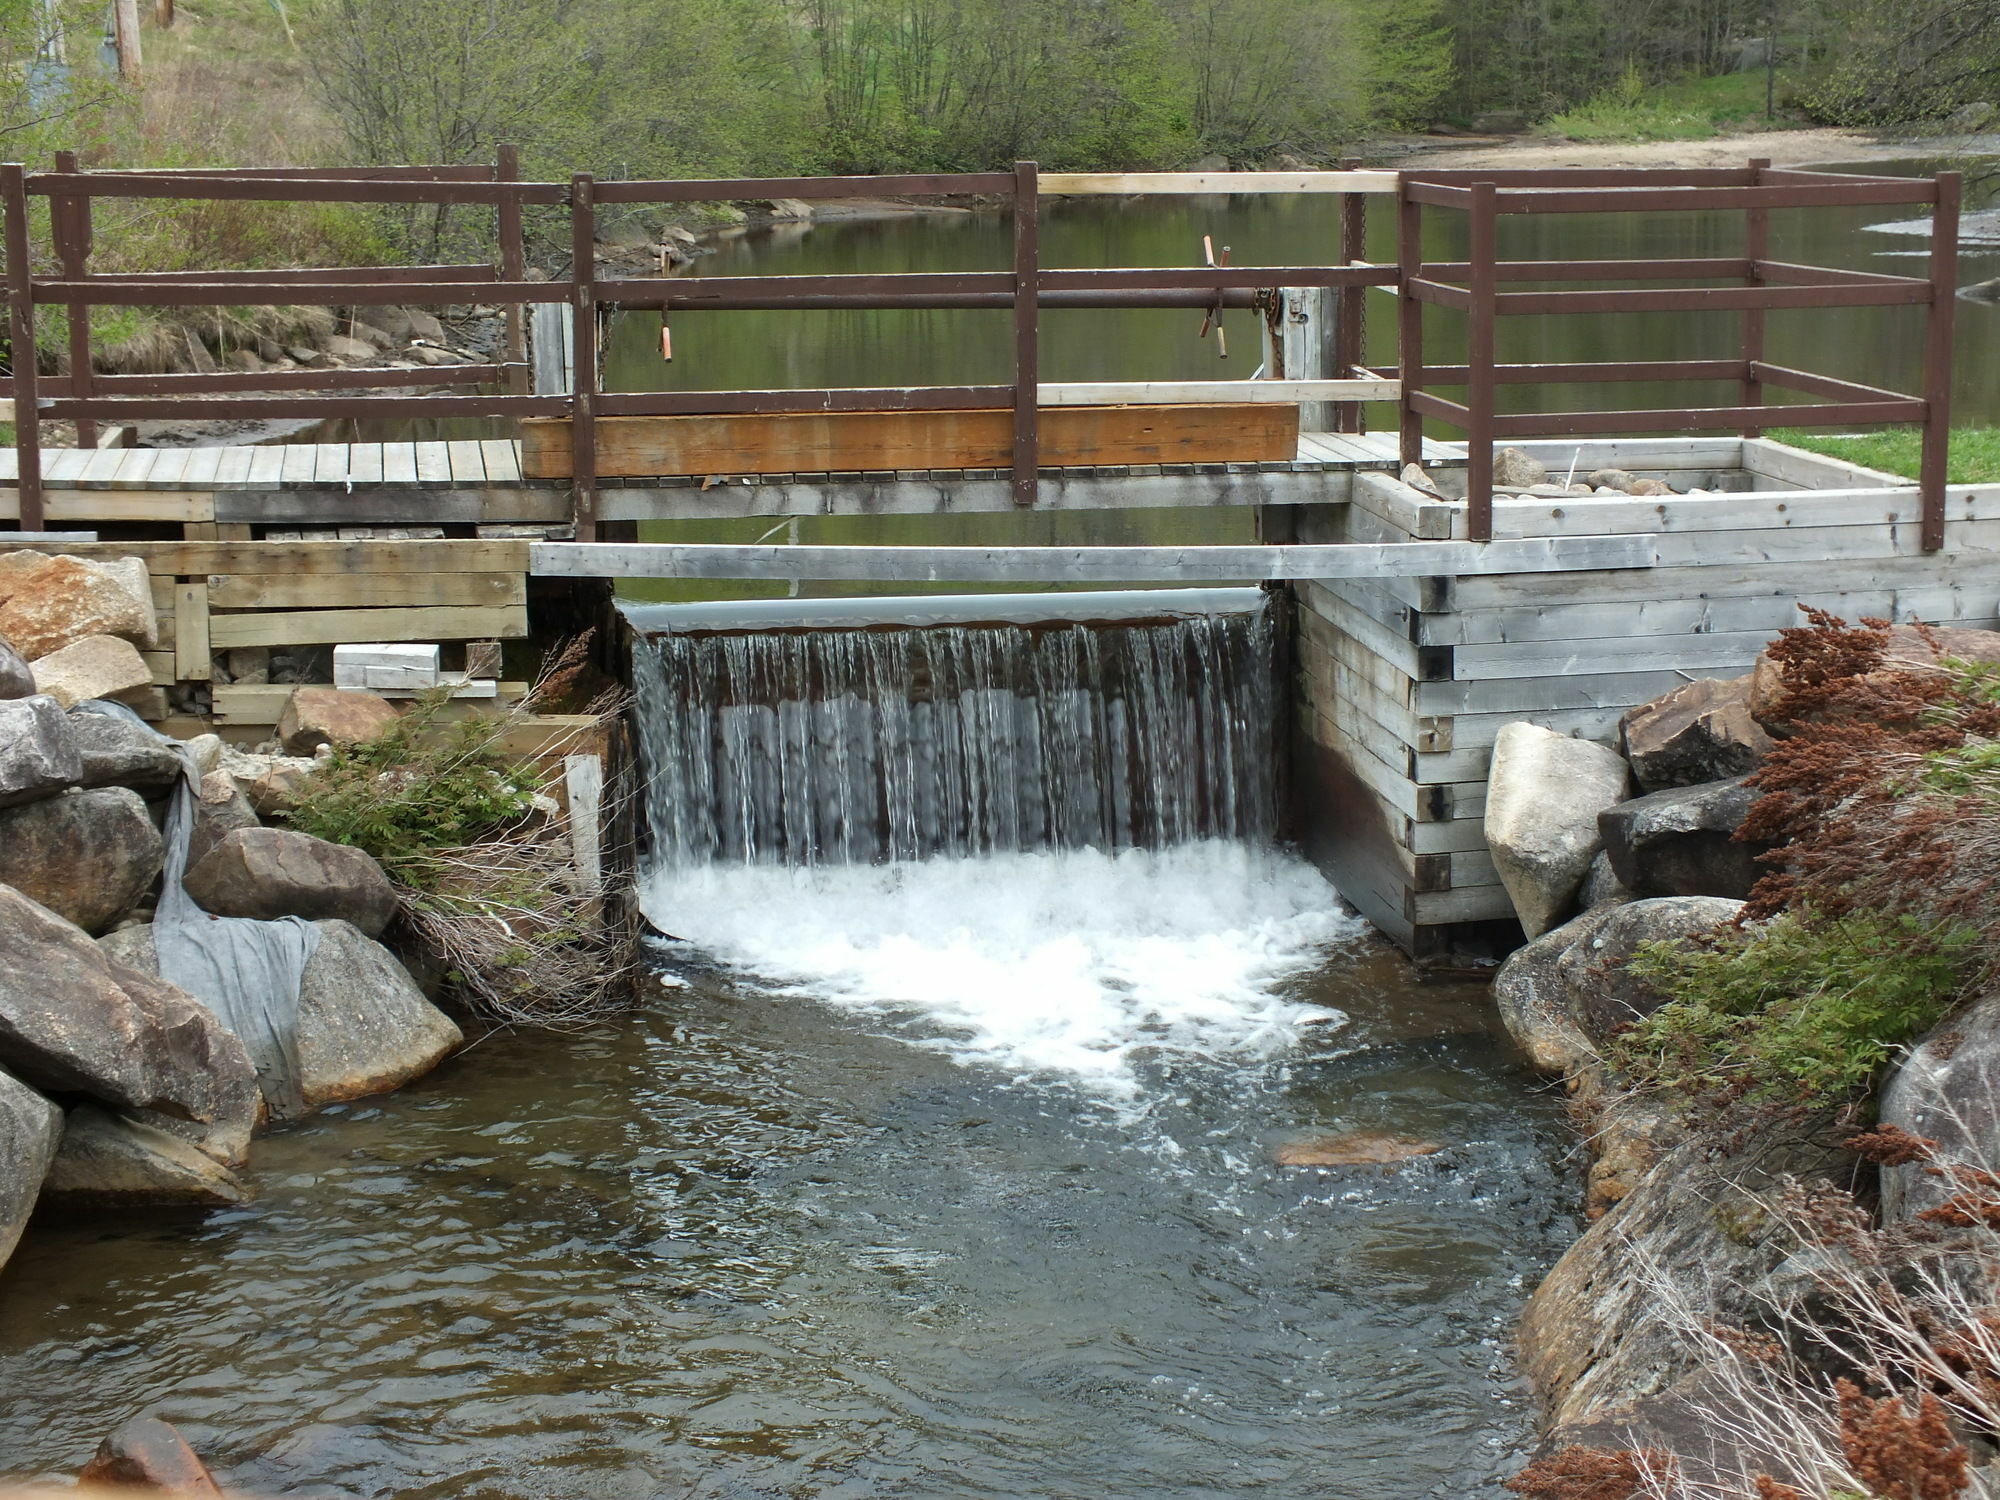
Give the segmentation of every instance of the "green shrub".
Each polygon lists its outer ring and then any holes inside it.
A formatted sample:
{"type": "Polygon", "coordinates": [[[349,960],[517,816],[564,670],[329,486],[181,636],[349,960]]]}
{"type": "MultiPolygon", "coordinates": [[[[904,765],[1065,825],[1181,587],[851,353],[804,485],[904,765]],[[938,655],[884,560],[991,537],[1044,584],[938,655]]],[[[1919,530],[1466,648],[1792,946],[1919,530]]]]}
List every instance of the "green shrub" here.
{"type": "Polygon", "coordinates": [[[448,723],[442,718],[451,698],[441,690],[420,700],[376,740],[335,751],[304,783],[288,821],[298,831],[367,851],[401,885],[421,891],[435,888],[439,870],[438,852],[470,845],[520,823],[530,813],[541,786],[531,769],[504,761],[496,752],[497,720],[477,716],[448,723]]]}
{"type": "Polygon", "coordinates": [[[1820,1107],[1844,1103],[1866,1092],[1883,1063],[1945,1016],[1969,975],[1971,934],[1925,928],[1912,919],[1857,913],[1835,922],[1792,911],[1763,925],[1698,947],[1662,942],[1641,949],[1630,970],[1671,996],[1670,1003],[1613,1039],[1609,1060],[1637,1086],[1650,1087],[1692,1102],[1746,1102],[1820,1107]]]}

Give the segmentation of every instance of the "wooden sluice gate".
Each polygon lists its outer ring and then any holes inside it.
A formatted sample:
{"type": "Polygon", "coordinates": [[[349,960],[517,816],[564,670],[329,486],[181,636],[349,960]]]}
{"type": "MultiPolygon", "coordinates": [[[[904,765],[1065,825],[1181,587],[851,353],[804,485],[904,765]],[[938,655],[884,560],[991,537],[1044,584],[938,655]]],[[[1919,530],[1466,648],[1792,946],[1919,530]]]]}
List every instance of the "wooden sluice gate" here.
{"type": "Polygon", "coordinates": [[[1261,582],[1291,595],[1291,829],[1339,887],[1383,932],[1421,956],[1505,935],[1512,916],[1481,834],[1485,777],[1498,728],[1520,718],[1595,739],[1615,738],[1622,713],[1691,677],[1739,675],[1805,602],[1851,616],[1993,625],[2000,593],[1964,561],[2000,549],[2000,487],[1945,482],[1957,181],[1785,172],[1758,167],[1697,172],[1378,173],[1074,176],[1035,173],[711,183],[518,183],[491,169],[382,169],[372,174],[1,173],[14,347],[30,347],[37,309],[62,305],[87,338],[88,306],[271,301],[493,303],[517,312],[502,358],[429,391],[375,369],[149,377],[19,370],[0,387],[16,403],[17,444],[0,454],[0,546],[144,558],[160,620],[144,712],[178,731],[265,737],[289,686],[217,680],[230,651],[372,642],[440,642],[449,661],[497,642],[550,638],[603,611],[616,578],[1086,585],[1261,582]],[[1013,380],[1001,385],[800,391],[608,392],[598,389],[600,310],[961,306],[1014,311],[1013,380]],[[597,204],[963,192],[997,195],[1016,213],[1009,271],[797,277],[599,278],[590,251],[597,204]],[[84,264],[89,198],[117,194],[484,204],[498,216],[498,265],[94,277],[84,264]],[[1043,195],[1146,192],[1320,191],[1396,203],[1399,262],[1369,265],[1353,212],[1331,267],[1045,268],[1035,229],[1043,195]],[[640,541],[644,522],[993,513],[1248,507],[1257,546],[827,546],[640,541]],[[1263,380],[1062,385],[1042,378],[1038,311],[1068,305],[1263,309],[1263,380]],[[1743,214],[1742,257],[1614,262],[1502,262],[1494,226],[1508,214],[1656,208],[1663,193],[1685,208],[1743,214]],[[1735,358],[1618,364],[1501,365],[1492,358],[1498,317],[1659,309],[1728,310],[1742,321],[1735,358]],[[512,424],[520,438],[150,449],[40,446],[41,423],[313,415],[353,420],[470,415],[512,424]],[[1912,396],[1771,363],[1762,324],[1768,310],[1903,305],[1929,317],[1925,391],[1912,396]],[[1925,276],[1830,270],[1771,261],[1764,242],[1773,208],[1914,203],[1935,216],[1925,276]],[[1625,381],[1733,381],[1733,405],[1503,414],[1500,387],[1625,381]],[[1812,456],[1759,435],[1777,426],[1917,423],[1926,436],[1917,482],[1812,456]],[[1557,475],[1617,467],[1670,492],[1643,496],[1495,487],[1494,444],[1515,443],[1557,475]],[[528,207],[568,211],[580,258],[568,280],[526,280],[519,217],[528,207]],[[1402,367],[1363,367],[1357,302],[1396,293],[1402,367]],[[1470,215],[1468,259],[1427,262],[1419,237],[1425,209],[1470,215]],[[1424,307],[1466,319],[1467,362],[1435,365],[1423,354],[1424,307]],[[25,207],[35,193],[53,200],[59,274],[36,270],[25,207]],[[1368,403],[1394,403],[1396,431],[1365,432],[1368,403]],[[529,347],[527,313],[536,307],[561,347],[529,347]],[[1818,404],[1768,404],[1776,390],[1823,398],[1818,404]]]}

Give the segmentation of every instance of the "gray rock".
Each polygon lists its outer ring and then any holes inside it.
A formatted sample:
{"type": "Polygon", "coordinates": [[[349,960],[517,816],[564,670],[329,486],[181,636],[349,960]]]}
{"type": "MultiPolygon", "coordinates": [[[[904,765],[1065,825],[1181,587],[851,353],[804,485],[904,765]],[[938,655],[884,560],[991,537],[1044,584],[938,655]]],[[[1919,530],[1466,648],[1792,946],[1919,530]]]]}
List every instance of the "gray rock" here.
{"type": "Polygon", "coordinates": [[[184,889],[206,910],[217,915],[270,919],[283,916],[347,920],[371,936],[379,935],[398,911],[398,897],[378,864],[362,851],[289,830],[245,827],[226,832],[187,873],[184,889]]]}
{"type": "Polygon", "coordinates": [[[1483,830],[1496,867],[1528,937],[1535,937],[1559,923],[1572,907],[1582,881],[1601,845],[1596,815],[1624,797],[1627,783],[1626,764],[1614,751],[1586,740],[1573,739],[1524,722],[1502,727],[1493,752],[1483,830]]]}
{"type": "Polygon", "coordinates": [[[90,1462],[79,1472],[78,1487],[89,1492],[132,1490],[163,1492],[188,1500],[222,1496],[222,1491],[198,1456],[172,1425],[155,1417],[142,1416],[131,1419],[103,1440],[90,1462]]]}
{"type": "Polygon", "coordinates": [[[117,785],[135,788],[163,788],[171,786],[180,776],[181,759],[172,746],[146,727],[100,713],[82,712],[70,714],[68,721],[83,761],[78,783],[88,787],[117,785]]]}
{"type": "Polygon", "coordinates": [[[0,699],[0,808],[12,807],[53,796],[79,780],[84,766],[72,727],[56,701],[40,695],[0,699]]]}
{"type": "MultiPolygon", "coordinates": [[[[2000,1171],[2000,992],[1985,996],[1943,1022],[1918,1042],[1901,1064],[1892,1069],[1882,1094],[1879,1121],[1938,1142],[1939,1163],[2000,1171]]],[[[1921,1163],[1882,1169],[1882,1211],[1885,1222],[1908,1220],[1948,1198],[1955,1189],[1949,1181],[1927,1173],[1921,1163]]]]}
{"type": "Polygon", "coordinates": [[[0,700],[17,699],[32,695],[36,691],[32,671],[27,662],[6,639],[0,639],[0,700]]]}
{"type": "Polygon", "coordinates": [[[128,641],[109,635],[94,635],[78,639],[31,663],[37,691],[51,696],[66,708],[85,700],[98,698],[115,700],[144,695],[152,686],[152,671],[136,647],[128,641]]]}
{"type": "Polygon", "coordinates": [[[190,867],[199,862],[231,831],[261,827],[259,818],[247,796],[227,773],[213,770],[202,778],[199,796],[194,805],[194,817],[190,835],[188,862],[190,867]]]}
{"type": "Polygon", "coordinates": [[[305,1109],[390,1091],[430,1071],[464,1041],[458,1026],[425,999],[408,973],[389,951],[345,921],[320,921],[320,946],[307,968],[301,993],[299,1045],[303,1098],[305,1109]]]}
{"type": "Polygon", "coordinates": [[[1506,1030],[1540,1071],[1559,1075],[1584,1066],[1594,1055],[1594,1047],[1572,1018],[1569,991],[1559,967],[1562,959],[1576,943],[1595,932],[1605,921],[1609,912],[1589,911],[1539,936],[1507,958],[1492,982],[1495,1002],[1506,1030]]]}
{"type": "Polygon", "coordinates": [[[1759,795],[1742,778],[1696,786],[1670,788],[1622,803],[1601,812],[1597,819],[1608,857],[1619,880],[1640,897],[1715,896],[1744,900],[1764,870],[1755,860],[1769,845],[1737,841],[1734,836],[1759,795]]]}
{"type": "Polygon", "coordinates": [[[1570,1017],[1593,1044],[1602,1044],[1619,1030],[1657,1010],[1668,998],[1647,982],[1630,973],[1626,966],[1640,945],[1653,942],[1682,941],[1713,934],[1737,918],[1742,902],[1698,896],[1640,900],[1602,909],[1602,920],[1584,929],[1556,962],[1556,970],[1569,996],[1570,1017]]]}
{"type": "Polygon", "coordinates": [[[148,1110],[203,1123],[215,1121],[255,1076],[243,1045],[208,1009],[162,979],[114,961],[75,927],[10,887],[0,885],[0,1065],[31,1086],[52,1093],[78,1093],[125,1110],[148,1110]]]}
{"type": "Polygon", "coordinates": [[[1586,481],[1594,490],[1607,489],[1623,493],[1637,480],[1638,476],[1628,471],[1616,467],[1598,469],[1590,472],[1586,477],[1586,481]]]}
{"type": "Polygon", "coordinates": [[[1593,860],[1578,893],[1578,907],[1586,912],[1603,905],[1624,903],[1636,899],[1636,895],[1619,880],[1607,853],[1600,850],[1593,860]]]}
{"type": "Polygon", "coordinates": [[[0,1266],[4,1266],[18,1242],[37,1201],[49,1167],[54,1158],[62,1128],[62,1113],[55,1105],[6,1073],[0,1073],[0,1266]]]}
{"type": "Polygon", "coordinates": [[[1967,135],[1980,132],[1993,123],[1996,113],[1996,106],[1991,101],[1973,101],[1960,106],[1942,122],[1942,132],[1951,135],[1967,135]]]}
{"type": "Polygon", "coordinates": [[[1526,490],[1545,481],[1549,478],[1547,467],[1521,449],[1514,447],[1503,447],[1496,451],[1493,461],[1492,477],[1493,483],[1526,490]]]}
{"type": "Polygon", "coordinates": [[[0,880],[92,934],[102,932],[135,907],[160,875],[165,847],[140,795],[127,787],[109,787],[77,791],[0,812],[0,880]]]}
{"type": "Polygon", "coordinates": [[[1750,710],[1751,675],[1731,679],[1697,679],[1627,713],[1620,722],[1620,743],[1636,781],[1645,792],[1741,777],[1756,770],[1775,743],[1750,710]]]}
{"type": "MultiPolygon", "coordinates": [[[[156,1111],[124,1111],[127,1117],[190,1143],[222,1165],[238,1169],[247,1163],[253,1136],[264,1117],[263,1097],[253,1069],[246,1073],[224,1072],[213,1119],[205,1121],[182,1120],[156,1111]]],[[[159,961],[151,923],[123,927],[97,940],[97,947],[109,960],[156,979],[159,975],[159,961]]]]}
{"type": "Polygon", "coordinates": [[[87,1103],[71,1110],[43,1191],[51,1202],[102,1207],[220,1207],[245,1202],[251,1196],[247,1187],[232,1171],[187,1141],[140,1121],[113,1115],[87,1103]]]}
{"type": "Polygon", "coordinates": [[[339,334],[329,334],[320,341],[321,351],[330,358],[341,361],[364,361],[374,358],[379,351],[374,344],[363,339],[339,334]]]}

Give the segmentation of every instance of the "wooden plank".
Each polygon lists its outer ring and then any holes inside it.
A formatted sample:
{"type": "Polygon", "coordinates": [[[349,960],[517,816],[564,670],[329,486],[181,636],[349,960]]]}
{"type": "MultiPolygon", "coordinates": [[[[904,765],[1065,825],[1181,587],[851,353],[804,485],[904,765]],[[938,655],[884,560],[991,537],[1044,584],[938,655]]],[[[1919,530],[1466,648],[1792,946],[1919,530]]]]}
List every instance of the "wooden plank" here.
{"type": "MultiPolygon", "coordinates": [[[[597,427],[599,473],[608,476],[714,475],[1006,468],[1011,463],[1012,413],[1005,410],[822,412],[600,418],[597,427]]],[[[1138,407],[1054,406],[1040,418],[1042,467],[1291,461],[1297,453],[1297,410],[1285,405],[1236,404],[1138,407]]],[[[570,467],[570,425],[565,419],[531,419],[522,423],[521,472],[528,479],[566,478],[570,467]]]]}
{"type": "Polygon", "coordinates": [[[178,585],[175,596],[175,669],[180,679],[188,681],[209,681],[212,675],[211,622],[206,582],[197,581],[178,585]]]}
{"type": "Polygon", "coordinates": [[[177,652],[172,650],[154,650],[141,653],[152,674],[151,681],[154,686],[168,686],[180,681],[177,669],[177,652]]]}
{"type": "Polygon", "coordinates": [[[310,484],[314,479],[317,457],[316,446],[308,444],[289,443],[282,446],[282,467],[280,482],[285,485],[310,484]]]}
{"type": "Polygon", "coordinates": [[[210,623],[210,638],[215,649],[262,645],[327,644],[348,642],[457,640],[477,638],[522,638],[528,633],[525,607],[502,607],[440,607],[389,609],[346,609],[214,615],[210,623]]]}
{"type": "Polygon", "coordinates": [[[492,484],[518,484],[522,479],[518,446],[512,439],[489,439],[481,441],[487,483],[492,484]]]}
{"type": "MultiPolygon", "coordinates": [[[[1433,498],[1389,475],[1363,472],[1355,474],[1348,503],[1372,515],[1402,533],[1418,539],[1444,540],[1467,535],[1466,505],[1433,498]]],[[[1622,528],[1627,531],[1639,531],[1647,528],[1640,526],[1622,528]]]]}
{"type": "Polygon", "coordinates": [[[443,606],[524,606],[527,581],[523,573],[412,573],[285,573],[215,574],[208,577],[209,602],[212,609],[266,609],[443,606]]]}
{"type": "Polygon", "coordinates": [[[378,573],[519,573],[527,571],[530,542],[510,540],[441,540],[346,542],[331,539],[294,542],[204,542],[168,541],[79,543],[53,539],[21,542],[21,546],[43,552],[67,551],[86,559],[136,556],[145,560],[149,574],[182,577],[243,573],[258,574],[296,573],[338,575],[378,573]]]}
{"type": "Polygon", "coordinates": [[[1036,181],[1039,193],[1052,196],[1155,194],[1194,195],[1289,193],[1394,193],[1398,174],[1380,170],[1291,172],[1119,173],[1040,173],[1036,181]]]}
{"type": "MultiPolygon", "coordinates": [[[[95,522],[129,521],[173,524],[212,521],[214,514],[214,491],[167,492],[71,489],[44,492],[46,521],[95,522]]],[[[0,514],[17,515],[15,494],[0,492],[0,514]]]]}
{"type": "Polygon", "coordinates": [[[1676,568],[1672,577],[1627,572],[1573,573],[1564,578],[1559,596],[1552,594],[1547,580],[1528,574],[1456,578],[1450,592],[1454,607],[1464,610],[1545,604],[1558,596],[1563,603],[1637,602],[1657,598],[1740,597],[1810,589],[1835,592],[1853,589],[1927,587],[1965,575],[1965,569],[1978,566],[1974,558],[1912,551],[1906,555],[1817,558],[1804,570],[1798,560],[1718,559],[1714,564],[1676,568]]]}
{"type": "MultiPolygon", "coordinates": [[[[81,479],[85,467],[97,451],[89,449],[53,449],[45,451],[41,477],[45,485],[72,485],[81,479]]],[[[18,479],[17,471],[0,474],[0,479],[18,479]]],[[[10,457],[14,456],[12,448],[5,450],[10,457]]]]}
{"type": "Polygon", "coordinates": [[[176,482],[183,488],[212,488],[224,450],[213,445],[188,449],[186,463],[176,482]]]}
{"type": "Polygon", "coordinates": [[[1441,891],[1412,893],[1409,910],[1418,926],[1441,926],[1461,922],[1500,920],[1511,918],[1515,915],[1511,900],[1502,886],[1491,884],[1441,891]]]}
{"type": "Polygon", "coordinates": [[[1809,452],[1766,438],[1742,440],[1741,468],[1787,485],[1796,485],[1811,489],[1841,489],[1872,485],[1888,487],[1911,486],[1916,478],[1868,468],[1848,460],[1809,452]]]}
{"type": "Polygon", "coordinates": [[[449,483],[452,478],[449,450],[444,442],[427,441],[414,444],[414,453],[419,481],[426,483],[449,483]]]}
{"type": "Polygon", "coordinates": [[[1400,381],[1376,379],[1265,379],[1224,381],[1052,383],[1037,386],[1037,402],[1040,407],[1146,404],[1234,403],[1239,402],[1290,404],[1312,401],[1393,401],[1401,398],[1400,381]]]}
{"type": "Polygon", "coordinates": [[[286,460],[286,449],[279,445],[260,445],[252,451],[248,483],[255,485],[276,485],[281,483],[286,460]]]}
{"type": "MultiPolygon", "coordinates": [[[[453,440],[445,443],[450,469],[450,476],[454,484],[483,484],[486,477],[483,451],[477,440],[453,440]]],[[[567,419],[551,419],[559,422],[567,429],[567,419]]]]}
{"type": "Polygon", "coordinates": [[[343,443],[322,443],[312,445],[314,456],[313,461],[312,482],[316,485],[346,485],[350,472],[350,445],[343,443]]]}
{"type": "MultiPolygon", "coordinates": [[[[211,690],[216,723],[237,726],[269,726],[276,723],[297,684],[251,685],[217,685],[211,690]]],[[[495,698],[450,704],[441,711],[439,718],[452,721],[469,716],[485,716],[519,701],[527,692],[529,685],[521,682],[502,682],[495,698]]]]}
{"type": "Polygon", "coordinates": [[[406,442],[392,442],[383,445],[383,461],[381,478],[385,484],[415,484],[419,478],[417,462],[417,445],[406,442]]]}
{"type": "Polygon", "coordinates": [[[1657,538],[1633,536],[1542,539],[1485,543],[1421,542],[1316,546],[1072,547],[837,547],[715,544],[607,544],[547,542],[531,544],[531,572],[552,577],[623,577],[869,579],[912,581],[1162,581],[1172,579],[1235,580],[1538,572],[1650,566],[1657,538]]]}
{"type": "Polygon", "coordinates": [[[246,524],[313,526],[333,525],[562,524],[571,518],[570,500],[564,491],[552,487],[450,488],[380,485],[352,491],[309,488],[267,490],[246,488],[216,492],[213,501],[215,519],[246,524]]]}
{"type": "MultiPolygon", "coordinates": [[[[1466,681],[1416,683],[1412,706],[1421,714],[1460,716],[1508,713],[1537,719],[1545,712],[1582,709],[1609,709],[1620,714],[1686,682],[1686,676],[1670,668],[1640,669],[1632,671],[1466,681]]],[[[1731,678],[1749,670],[1754,663],[1754,653],[1711,667],[1709,675],[1731,678]]]]}
{"type": "Polygon", "coordinates": [[[1730,469],[1743,468],[1743,440],[1735,437],[1708,436],[1704,437],[1643,437],[1623,439],[1553,439],[1519,440],[1512,444],[1545,464],[1559,477],[1575,460],[1579,477],[1599,468],[1622,468],[1627,470],[1730,469]]]}
{"type": "Polygon", "coordinates": [[[578,753],[564,756],[563,773],[577,891],[587,900],[602,895],[604,885],[601,844],[601,827],[604,760],[598,753],[578,753]]]}
{"type": "Polygon", "coordinates": [[[160,457],[161,450],[146,448],[123,449],[119,454],[117,466],[108,484],[116,488],[132,488],[144,486],[148,481],[147,477],[160,457]]]}
{"type": "Polygon", "coordinates": [[[230,446],[216,450],[220,458],[212,482],[218,487],[240,485],[249,481],[254,456],[260,450],[245,446],[230,446]]]}
{"type": "MultiPolygon", "coordinates": [[[[1409,614],[1420,644],[1457,647],[1595,641],[1718,632],[1763,631],[1770,634],[1803,621],[1797,603],[1828,609],[1850,620],[1870,616],[1949,623],[1972,618],[1980,609],[1970,590],[1943,585],[1934,590],[1911,590],[1908,604],[1893,590],[1803,595],[1788,587],[1773,585],[1765,593],[1739,598],[1684,597],[1629,602],[1525,605],[1437,614],[1409,614]]],[[[1989,590],[1984,606],[1990,614],[1994,597],[1989,590]]]]}
{"type": "MultiPolygon", "coordinates": [[[[133,450],[121,449],[99,449],[90,453],[77,481],[79,485],[93,487],[109,484],[113,480],[126,453],[133,450]]],[[[13,450],[6,450],[10,458],[13,450]]]]}
{"type": "Polygon", "coordinates": [[[1599,640],[1563,640],[1551,642],[1482,644],[1452,648],[1454,679],[1462,682],[1649,670],[1680,670],[1709,675],[1726,674],[1735,663],[1751,664],[1776,635],[1777,628],[1739,632],[1706,632],[1668,635],[1623,633],[1599,640]]]}
{"type": "Polygon", "coordinates": [[[1405,823],[1400,838],[1405,847],[1418,854],[1484,852],[1487,848],[1483,827],[1483,818],[1468,816],[1442,822],[1419,822],[1411,819],[1405,823]]]}
{"type": "Polygon", "coordinates": [[[383,477],[383,445],[379,443],[355,443],[349,448],[347,482],[351,484],[379,484],[383,477]]]}

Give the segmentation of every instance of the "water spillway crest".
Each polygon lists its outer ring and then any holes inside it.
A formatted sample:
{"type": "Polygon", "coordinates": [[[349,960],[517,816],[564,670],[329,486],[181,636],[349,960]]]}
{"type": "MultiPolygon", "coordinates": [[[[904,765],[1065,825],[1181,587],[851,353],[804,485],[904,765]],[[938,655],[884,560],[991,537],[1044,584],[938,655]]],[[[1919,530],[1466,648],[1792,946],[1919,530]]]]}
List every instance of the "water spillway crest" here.
{"type": "Polygon", "coordinates": [[[960,1059],[1130,1093],[1135,1063],[1154,1053],[1266,1052],[1339,1013],[1287,997],[1287,980],[1320,964],[1329,946],[1361,932],[1314,870],[1277,848],[1277,627],[1256,590],[1213,590],[1171,594],[925,602],[871,601],[864,616],[804,605],[805,628],[779,628],[800,606],[647,611],[634,660],[652,852],[646,899],[650,919],[697,950],[776,989],[887,1017],[960,1059]]]}

